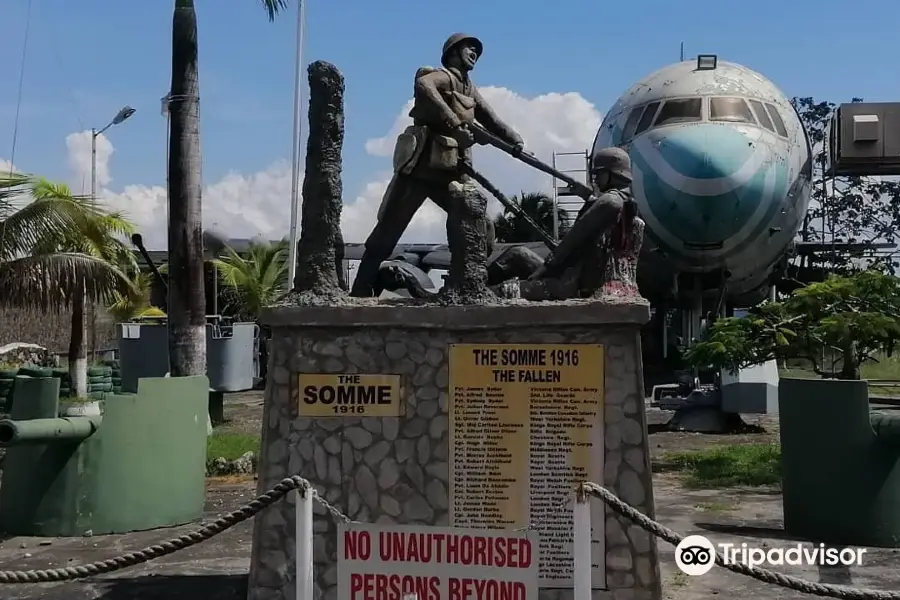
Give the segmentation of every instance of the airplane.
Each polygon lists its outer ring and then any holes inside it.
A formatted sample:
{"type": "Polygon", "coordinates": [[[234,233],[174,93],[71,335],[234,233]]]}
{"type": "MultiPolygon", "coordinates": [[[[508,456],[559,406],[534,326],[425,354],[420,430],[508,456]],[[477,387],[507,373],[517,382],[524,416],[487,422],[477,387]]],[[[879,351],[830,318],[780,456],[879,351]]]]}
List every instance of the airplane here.
{"type": "Polygon", "coordinates": [[[697,338],[703,316],[753,306],[771,295],[773,284],[787,265],[786,256],[809,208],[812,176],[812,152],[808,135],[790,100],[769,80],[747,67],[719,60],[715,55],[700,55],[696,61],[682,61],[656,71],[629,88],[606,114],[593,144],[593,151],[614,145],[626,149],[632,158],[634,174],[633,192],[646,227],[638,278],[639,289],[655,306],[680,308],[685,317],[684,338],[697,338]]]}

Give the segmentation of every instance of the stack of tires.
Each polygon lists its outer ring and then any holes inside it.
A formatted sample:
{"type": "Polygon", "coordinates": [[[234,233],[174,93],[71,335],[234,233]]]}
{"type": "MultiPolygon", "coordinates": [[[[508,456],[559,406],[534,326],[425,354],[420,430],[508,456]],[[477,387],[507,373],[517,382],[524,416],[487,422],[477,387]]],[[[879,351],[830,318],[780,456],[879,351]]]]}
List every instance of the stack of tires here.
{"type": "Polygon", "coordinates": [[[68,370],[59,368],[54,368],[52,372],[53,377],[60,379],[60,389],[59,394],[61,398],[67,398],[73,395],[73,391],[71,383],[71,379],[68,370]]]}
{"type": "Polygon", "coordinates": [[[114,359],[105,361],[103,363],[111,369],[111,373],[112,389],[113,393],[121,393],[122,389],[122,382],[120,362],[114,359]]]}
{"type": "Polygon", "coordinates": [[[5,414],[9,412],[9,404],[12,399],[12,389],[18,372],[18,368],[8,368],[4,369],[0,369],[0,412],[5,414]]]}
{"type": "Polygon", "coordinates": [[[88,376],[88,395],[93,398],[98,399],[103,399],[108,394],[113,392],[112,368],[104,365],[96,365],[88,368],[87,374],[88,376]]]}
{"type": "Polygon", "coordinates": [[[21,376],[25,376],[35,378],[45,378],[54,376],[54,370],[49,367],[44,367],[29,365],[19,368],[18,375],[21,376]]]}

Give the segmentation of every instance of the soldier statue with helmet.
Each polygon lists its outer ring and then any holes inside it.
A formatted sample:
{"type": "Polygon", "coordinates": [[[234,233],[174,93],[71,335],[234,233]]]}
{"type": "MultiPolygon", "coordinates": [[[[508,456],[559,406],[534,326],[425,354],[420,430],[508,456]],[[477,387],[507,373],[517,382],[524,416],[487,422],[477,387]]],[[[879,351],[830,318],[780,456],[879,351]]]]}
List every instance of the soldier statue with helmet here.
{"type": "Polygon", "coordinates": [[[524,145],[521,136],[499,118],[477,90],[469,75],[483,51],[483,43],[475,37],[458,33],[451,36],[443,46],[440,68],[423,67],[416,72],[414,88],[414,105],[410,113],[414,123],[399,135],[393,155],[393,177],[384,195],[375,226],[365,244],[365,250],[350,294],[359,297],[371,297],[381,263],[388,259],[417,211],[428,197],[448,214],[448,239],[453,263],[450,270],[451,280],[463,269],[482,275],[486,268],[485,247],[469,248],[465,240],[472,237],[458,231],[460,218],[467,223],[477,238],[486,236],[486,199],[470,180],[472,147],[477,140],[468,126],[478,124],[520,152],[524,145]]]}
{"type": "MultiPolygon", "coordinates": [[[[529,300],[561,300],[580,297],[639,297],[636,280],[636,267],[643,239],[644,223],[637,215],[636,205],[631,191],[632,175],[630,157],[621,148],[604,148],[593,154],[590,173],[592,193],[587,197],[572,227],[544,262],[527,246],[514,244],[493,252],[488,266],[489,283],[498,296],[514,295],[529,300]]],[[[435,295],[394,265],[385,264],[386,279],[392,279],[391,289],[406,289],[413,297],[427,298],[435,295]]]]}

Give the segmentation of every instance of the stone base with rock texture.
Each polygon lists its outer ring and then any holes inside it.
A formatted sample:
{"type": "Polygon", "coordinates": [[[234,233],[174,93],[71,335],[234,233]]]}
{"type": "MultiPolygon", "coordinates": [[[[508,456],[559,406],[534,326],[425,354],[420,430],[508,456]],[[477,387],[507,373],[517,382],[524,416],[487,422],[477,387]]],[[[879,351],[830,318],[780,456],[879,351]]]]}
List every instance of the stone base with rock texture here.
{"type": "MultiPolygon", "coordinates": [[[[617,304],[583,301],[556,303],[523,303],[462,307],[379,305],[272,308],[262,320],[272,328],[269,380],[266,392],[259,473],[259,491],[268,490],[284,477],[298,474],[310,480],[328,502],[352,519],[360,522],[449,525],[449,345],[456,343],[558,343],[601,344],[606,348],[604,485],[640,511],[653,517],[654,511],[643,388],[639,327],[649,319],[649,305],[640,300],[617,304]],[[406,415],[398,418],[297,418],[295,381],[298,373],[401,373],[406,415]]],[[[661,597],[656,539],[607,510],[606,529],[606,590],[594,591],[594,600],[657,600],[661,597]]],[[[294,509],[292,497],[263,512],[255,518],[249,600],[295,600],[294,567],[294,509]]],[[[337,600],[337,523],[322,506],[316,504],[314,552],[317,599],[337,600]]],[[[541,600],[571,599],[572,590],[541,590],[541,600]]]]}

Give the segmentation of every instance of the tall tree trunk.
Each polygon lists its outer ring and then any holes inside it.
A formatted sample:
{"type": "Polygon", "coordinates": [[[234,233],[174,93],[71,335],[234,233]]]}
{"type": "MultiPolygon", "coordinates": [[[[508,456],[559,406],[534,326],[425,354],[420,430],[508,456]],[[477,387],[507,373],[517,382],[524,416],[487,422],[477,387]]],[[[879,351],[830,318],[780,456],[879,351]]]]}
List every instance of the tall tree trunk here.
{"type": "Polygon", "coordinates": [[[87,374],[87,359],[85,339],[86,334],[84,290],[80,288],[76,290],[72,307],[70,341],[68,355],[68,367],[72,392],[75,396],[83,398],[88,395],[87,374]]]}
{"type": "Polygon", "coordinates": [[[169,210],[168,241],[169,265],[169,340],[170,372],[173,377],[206,374],[205,287],[203,264],[201,183],[201,156],[199,130],[199,95],[197,19],[193,0],[176,0],[173,21],[171,98],[170,103],[170,149],[168,167],[168,192],[169,210]]]}

